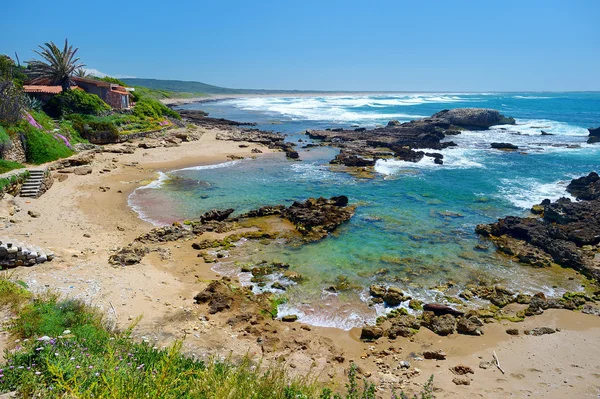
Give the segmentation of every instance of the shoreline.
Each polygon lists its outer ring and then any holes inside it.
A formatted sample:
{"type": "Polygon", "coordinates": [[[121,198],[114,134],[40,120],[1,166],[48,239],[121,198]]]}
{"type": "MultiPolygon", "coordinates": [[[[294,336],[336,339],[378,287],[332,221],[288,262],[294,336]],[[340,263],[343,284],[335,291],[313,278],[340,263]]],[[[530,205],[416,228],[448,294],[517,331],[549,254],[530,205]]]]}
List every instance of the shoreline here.
{"type": "Polygon", "coordinates": [[[593,397],[593,389],[600,389],[600,366],[594,365],[600,351],[587,346],[600,335],[600,323],[597,317],[561,310],[548,310],[541,315],[528,318],[522,323],[497,322],[484,326],[485,335],[481,338],[457,335],[442,338],[423,328],[413,338],[367,343],[359,341],[360,328],[345,331],[341,329],[309,326],[305,329],[296,323],[266,322],[263,326],[277,333],[265,331],[262,336],[269,340],[279,335],[292,346],[286,349],[281,340],[274,344],[274,350],[267,351],[250,334],[227,324],[228,315],[213,315],[205,320],[202,310],[191,304],[191,299],[209,281],[219,276],[179,242],[166,244],[170,253],[163,259],[161,254],[151,253],[141,264],[116,268],[106,262],[112,248],[125,245],[154,226],[138,217],[128,204],[129,195],[153,178],[157,171],[167,172],[187,167],[213,164],[228,161],[227,155],[256,155],[250,153],[253,143],[247,148],[239,148],[240,142],[216,141],[213,131],[206,131],[200,140],[171,148],[136,149],[134,154],[98,153],[92,165],[94,171],[91,175],[81,176],[70,174],[66,180],[56,182],[49,192],[37,200],[14,199],[21,211],[17,214],[22,221],[13,225],[6,233],[19,236],[30,233],[27,240],[43,248],[53,249],[57,256],[52,262],[30,268],[14,268],[14,276],[26,282],[37,293],[51,288],[66,296],[81,298],[100,307],[121,327],[127,326],[140,314],[145,315],[134,333],[139,337],[147,336],[165,345],[180,337],[185,337],[184,350],[191,353],[210,348],[212,355],[226,355],[230,350],[239,355],[247,352],[257,358],[264,357],[269,361],[284,355],[291,371],[301,374],[309,371],[314,363],[324,382],[341,381],[351,359],[359,365],[363,376],[377,377],[389,395],[389,387],[398,384],[414,388],[435,373],[434,385],[446,397],[461,397],[479,392],[487,397],[503,397],[508,391],[520,396],[529,389],[528,380],[544,382],[545,397],[552,398],[576,393],[583,397],[593,397]],[[457,386],[452,383],[453,374],[438,365],[451,366],[460,363],[468,364],[476,371],[471,386],[457,386]],[[509,327],[530,328],[549,324],[562,329],[560,333],[539,337],[527,336],[511,337],[503,331],[509,327]],[[399,377],[380,366],[387,363],[396,368],[399,360],[406,360],[422,371],[410,376],[399,377]],[[504,377],[495,369],[478,369],[479,357],[489,360],[492,350],[497,351],[503,366],[510,374],[504,377]],[[428,348],[442,349],[449,355],[446,361],[416,360],[410,355],[428,348]],[[579,367],[553,367],[557,361],[564,363],[568,359],[579,367]],[[589,386],[561,383],[566,377],[573,382],[586,381],[589,386]],[[27,210],[41,211],[40,218],[27,217],[27,210]],[[192,312],[197,317],[182,319],[182,315],[192,312]],[[98,187],[111,187],[104,192],[98,187]]]}

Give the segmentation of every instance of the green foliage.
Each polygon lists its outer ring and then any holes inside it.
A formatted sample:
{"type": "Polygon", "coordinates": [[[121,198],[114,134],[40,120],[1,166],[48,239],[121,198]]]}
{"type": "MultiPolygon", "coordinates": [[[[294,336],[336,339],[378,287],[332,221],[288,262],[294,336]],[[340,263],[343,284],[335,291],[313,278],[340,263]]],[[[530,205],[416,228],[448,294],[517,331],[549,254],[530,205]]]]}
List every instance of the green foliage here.
{"type": "Polygon", "coordinates": [[[3,308],[7,306],[12,310],[15,311],[19,310],[23,304],[27,302],[32,296],[30,292],[20,285],[12,282],[7,279],[4,275],[0,280],[0,307],[3,308]]]}
{"type": "Polygon", "coordinates": [[[21,119],[25,100],[24,99],[24,95],[22,89],[15,84],[12,80],[0,77],[0,122],[9,123],[16,123],[21,119]]]}
{"type": "Polygon", "coordinates": [[[399,397],[394,392],[392,395],[392,399],[434,399],[433,386],[433,381],[434,377],[432,374],[425,384],[422,390],[418,393],[413,395],[412,398],[402,391],[399,397]]]}
{"type": "Polygon", "coordinates": [[[141,86],[135,86],[135,91],[131,92],[134,98],[134,101],[138,101],[142,98],[149,98],[157,100],[165,99],[178,98],[186,98],[203,97],[208,95],[202,93],[198,93],[176,92],[167,90],[153,89],[141,86]]]}
{"type": "Polygon", "coordinates": [[[65,119],[61,119],[59,125],[60,133],[64,136],[68,138],[70,143],[74,145],[80,143],[89,143],[89,141],[81,136],[81,133],[74,128],[72,121],[65,119]]]}
{"type": "Polygon", "coordinates": [[[6,55],[0,55],[0,79],[12,80],[15,85],[19,87],[22,87],[24,81],[27,80],[27,76],[24,72],[26,68],[16,65],[12,58],[6,55]]]}
{"type": "Polygon", "coordinates": [[[25,166],[17,162],[16,162],[0,159],[0,174],[16,169],[24,168],[25,166]]]}
{"type": "Polygon", "coordinates": [[[8,143],[11,139],[9,135],[5,129],[0,124],[0,147],[3,145],[8,143]]]}
{"type": "Polygon", "coordinates": [[[35,120],[35,121],[39,123],[44,129],[45,130],[49,131],[54,129],[54,121],[47,114],[42,111],[36,112],[38,111],[33,111],[29,113],[31,114],[31,115],[35,120]]]}
{"type": "Polygon", "coordinates": [[[4,178],[0,179],[0,192],[4,192],[5,191],[7,187],[14,185],[18,183],[23,183],[28,176],[29,176],[29,172],[25,170],[24,172],[16,175],[14,175],[9,178],[4,178]]]}
{"type": "Polygon", "coordinates": [[[179,114],[158,101],[150,98],[141,98],[136,104],[134,108],[134,115],[141,117],[148,117],[157,119],[163,116],[169,117],[177,119],[181,119],[181,116],[179,114]]]}
{"type": "Polygon", "coordinates": [[[44,132],[31,126],[26,122],[20,122],[16,128],[17,132],[24,134],[26,143],[26,158],[28,163],[39,164],[54,161],[58,159],[68,157],[72,155],[73,151],[66,146],[63,141],[55,138],[52,134],[44,132]]]}
{"type": "Polygon", "coordinates": [[[96,80],[100,80],[106,82],[120,85],[121,86],[128,86],[120,80],[119,79],[107,76],[103,77],[99,77],[93,76],[92,78],[96,80]]]}
{"type": "MultiPolygon", "coordinates": [[[[311,376],[291,377],[283,364],[267,366],[254,362],[247,356],[237,363],[229,359],[203,361],[181,354],[182,342],[177,342],[169,348],[160,349],[145,342],[135,342],[131,337],[131,328],[121,333],[107,325],[98,310],[76,300],[61,300],[55,295],[32,296],[21,286],[0,277],[0,305],[8,306],[18,313],[8,328],[14,337],[23,339],[14,350],[6,352],[0,380],[0,393],[16,392],[18,397],[121,399],[138,398],[185,399],[216,399],[225,398],[250,399],[375,399],[375,386],[365,379],[362,388],[357,378],[357,366],[351,365],[344,394],[335,393],[329,388],[321,388],[311,376]]],[[[432,399],[432,376],[421,393],[413,399],[432,399]]],[[[400,397],[393,394],[392,399],[409,399],[402,392],[400,397]]]]}
{"type": "Polygon", "coordinates": [[[45,110],[49,115],[56,117],[71,114],[77,114],[100,115],[110,111],[111,107],[99,98],[97,95],[88,93],[82,90],[68,90],[54,96],[46,105],[45,110]]]}
{"type": "Polygon", "coordinates": [[[26,95],[24,97],[24,104],[27,109],[34,111],[42,111],[42,110],[44,103],[40,100],[37,98],[26,95]]]}

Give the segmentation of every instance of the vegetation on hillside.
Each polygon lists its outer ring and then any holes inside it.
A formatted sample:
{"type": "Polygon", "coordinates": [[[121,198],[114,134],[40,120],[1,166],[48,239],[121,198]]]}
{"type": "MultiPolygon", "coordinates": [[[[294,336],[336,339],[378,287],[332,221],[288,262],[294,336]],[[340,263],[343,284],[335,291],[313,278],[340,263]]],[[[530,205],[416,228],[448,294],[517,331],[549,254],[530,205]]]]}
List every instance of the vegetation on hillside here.
{"type": "MultiPolygon", "coordinates": [[[[375,399],[375,386],[365,381],[363,385],[357,380],[357,367],[351,366],[344,394],[334,393],[331,389],[320,386],[313,377],[291,377],[281,365],[265,366],[246,357],[240,362],[212,359],[205,361],[180,353],[181,341],[167,348],[158,348],[147,342],[139,342],[132,338],[132,327],[124,331],[119,331],[105,321],[99,310],[74,299],[63,299],[53,294],[32,295],[22,284],[10,282],[4,276],[0,281],[0,306],[16,314],[8,328],[13,337],[21,341],[6,353],[0,376],[0,392],[16,392],[22,398],[95,398],[118,399],[146,397],[168,399],[202,398],[271,399],[303,398],[328,399],[375,399]]],[[[431,379],[418,398],[433,399],[431,379]]],[[[407,398],[403,394],[391,398],[407,398]]]]}
{"type": "Polygon", "coordinates": [[[111,107],[99,98],[97,95],[88,93],[82,90],[68,90],[56,95],[45,105],[44,110],[52,116],[59,117],[70,114],[102,115],[110,112],[111,107]]]}
{"type": "Polygon", "coordinates": [[[12,170],[17,169],[24,168],[24,165],[21,164],[17,162],[9,161],[1,159],[0,160],[0,174],[2,174],[12,170]]]}

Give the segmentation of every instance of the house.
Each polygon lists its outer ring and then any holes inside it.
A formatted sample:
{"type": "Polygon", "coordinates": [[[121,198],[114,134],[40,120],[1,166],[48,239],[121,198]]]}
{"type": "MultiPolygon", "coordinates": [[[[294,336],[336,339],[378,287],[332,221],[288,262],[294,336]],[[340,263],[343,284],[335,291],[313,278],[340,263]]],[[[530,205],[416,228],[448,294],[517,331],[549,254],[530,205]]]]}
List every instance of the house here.
{"type": "MultiPolygon", "coordinates": [[[[71,89],[80,89],[92,94],[95,94],[114,109],[126,109],[132,107],[132,95],[130,92],[131,89],[116,84],[94,79],[78,77],[72,77],[72,81],[77,85],[71,89]]],[[[36,81],[37,84],[23,85],[24,92],[45,102],[47,102],[53,96],[62,92],[62,87],[43,84],[50,82],[36,81]]]]}
{"type": "Polygon", "coordinates": [[[80,88],[89,93],[98,95],[99,97],[113,108],[118,109],[128,109],[131,105],[131,93],[124,87],[117,84],[107,82],[99,80],[81,77],[72,77],[72,79],[80,88]]]}

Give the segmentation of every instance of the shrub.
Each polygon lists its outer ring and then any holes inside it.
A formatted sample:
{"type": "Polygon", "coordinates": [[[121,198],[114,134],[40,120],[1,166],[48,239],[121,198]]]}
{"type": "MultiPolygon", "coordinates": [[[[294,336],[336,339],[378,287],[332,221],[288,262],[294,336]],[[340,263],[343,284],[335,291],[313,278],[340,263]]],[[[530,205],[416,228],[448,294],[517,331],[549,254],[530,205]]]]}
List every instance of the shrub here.
{"type": "Polygon", "coordinates": [[[20,164],[21,163],[6,160],[0,159],[0,174],[16,169],[24,168],[24,165],[20,164]]]}
{"type": "Polygon", "coordinates": [[[142,117],[148,117],[157,119],[163,116],[179,119],[180,121],[181,117],[179,114],[158,101],[148,98],[141,98],[136,104],[133,111],[135,116],[142,117]]]}
{"type": "Polygon", "coordinates": [[[45,110],[50,116],[58,117],[65,115],[77,113],[79,114],[100,115],[106,113],[111,110],[110,106],[100,99],[97,95],[88,93],[82,90],[71,89],[54,96],[45,106],[45,110]]]}
{"type": "Polygon", "coordinates": [[[4,128],[0,124],[0,146],[1,148],[3,144],[4,145],[10,142],[10,137],[4,128]]]}
{"type": "Polygon", "coordinates": [[[11,123],[17,123],[21,118],[24,105],[24,95],[21,89],[16,86],[12,81],[0,78],[0,122],[11,123]]]}
{"type": "Polygon", "coordinates": [[[68,148],[63,141],[55,138],[52,134],[46,133],[38,129],[34,128],[25,122],[22,122],[18,124],[21,133],[23,133],[25,137],[25,149],[27,162],[35,164],[40,164],[53,161],[58,159],[67,157],[72,155],[73,151],[68,148]]]}

